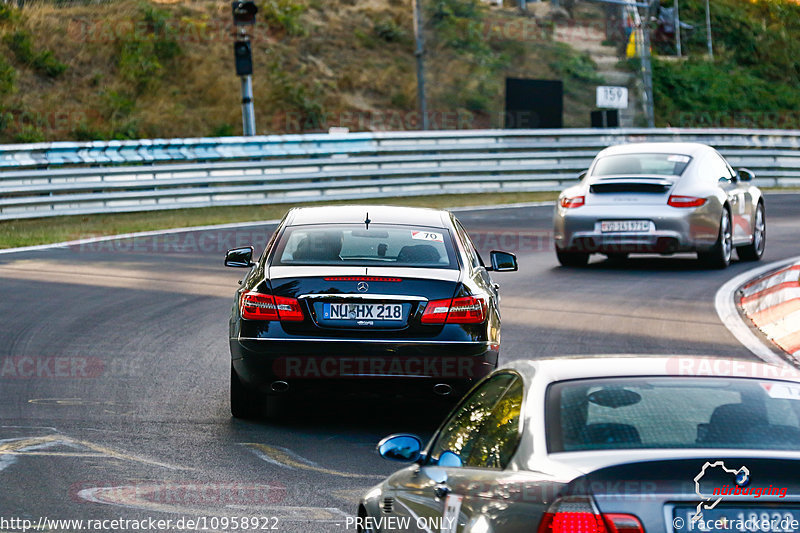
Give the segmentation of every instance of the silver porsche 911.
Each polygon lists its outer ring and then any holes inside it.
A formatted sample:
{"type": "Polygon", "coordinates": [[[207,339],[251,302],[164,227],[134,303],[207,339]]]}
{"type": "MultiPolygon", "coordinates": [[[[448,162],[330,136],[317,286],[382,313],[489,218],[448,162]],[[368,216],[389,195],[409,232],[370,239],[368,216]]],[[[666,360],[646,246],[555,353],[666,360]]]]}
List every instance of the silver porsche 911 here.
{"type": "Polygon", "coordinates": [[[636,143],[609,147],[598,154],[579,183],[561,192],[555,209],[554,222],[555,249],[559,262],[566,267],[586,265],[592,253],[604,254],[611,259],[624,259],[631,253],[657,253],[665,255],[682,252],[696,252],[700,261],[711,268],[725,268],[730,262],[734,247],[740,260],[759,260],[764,253],[766,230],[764,199],[760,190],[751,183],[755,175],[747,169],[734,170],[714,148],[698,143],[636,143]]]}

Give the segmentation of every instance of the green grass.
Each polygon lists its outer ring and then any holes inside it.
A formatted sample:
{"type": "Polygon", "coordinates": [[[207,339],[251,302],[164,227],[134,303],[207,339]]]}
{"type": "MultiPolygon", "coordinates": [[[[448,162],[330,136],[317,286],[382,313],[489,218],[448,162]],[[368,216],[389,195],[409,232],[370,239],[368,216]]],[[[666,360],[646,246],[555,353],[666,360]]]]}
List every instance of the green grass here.
{"type": "Polygon", "coordinates": [[[282,204],[255,206],[216,207],[102,215],[68,216],[17,220],[0,222],[0,248],[8,248],[60,242],[96,236],[196,226],[276,219],[281,218],[289,208],[299,205],[384,204],[439,208],[554,200],[558,192],[516,192],[506,193],[461,194],[411,197],[396,199],[383,199],[323,202],[311,204],[282,204]]]}
{"type": "MultiPolygon", "coordinates": [[[[693,127],[790,128],[799,128],[800,120],[797,111],[800,106],[797,84],[800,77],[800,41],[796,37],[800,29],[800,3],[793,0],[716,0],[711,3],[711,15],[714,61],[706,58],[706,35],[703,24],[706,4],[704,0],[685,0],[680,7],[682,20],[694,24],[696,28],[684,37],[683,50],[690,58],[680,62],[663,61],[656,58],[653,63],[653,83],[657,125],[693,127]]],[[[662,50],[668,55],[672,50],[662,50]]]]}

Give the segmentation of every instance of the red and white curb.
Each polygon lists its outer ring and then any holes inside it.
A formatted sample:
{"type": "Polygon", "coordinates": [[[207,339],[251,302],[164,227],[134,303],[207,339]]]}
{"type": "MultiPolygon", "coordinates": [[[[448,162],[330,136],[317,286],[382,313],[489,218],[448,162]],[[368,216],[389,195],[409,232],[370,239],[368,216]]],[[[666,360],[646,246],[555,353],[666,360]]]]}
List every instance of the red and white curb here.
{"type": "Polygon", "coordinates": [[[800,263],[795,263],[751,282],[742,287],[739,298],[739,305],[747,318],[773,342],[797,361],[800,361],[800,263]]]}
{"type": "Polygon", "coordinates": [[[747,271],[730,280],[719,289],[716,295],[715,306],[719,317],[734,336],[754,354],[765,361],[778,364],[790,362],[800,366],[800,256],[769,264],[747,271]],[[760,331],[763,335],[757,334],[754,329],[760,331]],[[764,336],[772,342],[765,342],[764,336]]]}

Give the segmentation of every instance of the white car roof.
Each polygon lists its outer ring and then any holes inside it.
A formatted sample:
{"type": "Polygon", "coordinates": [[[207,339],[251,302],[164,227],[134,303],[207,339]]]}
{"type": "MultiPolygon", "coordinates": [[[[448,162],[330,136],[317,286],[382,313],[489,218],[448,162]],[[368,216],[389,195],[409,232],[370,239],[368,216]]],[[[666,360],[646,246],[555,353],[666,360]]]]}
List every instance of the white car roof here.
{"type": "Polygon", "coordinates": [[[648,143],[628,143],[611,146],[598,153],[597,157],[602,157],[612,155],[643,153],[663,153],[685,155],[695,157],[714,150],[712,147],[701,143],[679,142],[650,142],[648,143]]]}
{"type": "Polygon", "coordinates": [[[700,376],[749,377],[763,379],[776,379],[800,382],[800,371],[789,365],[778,366],[750,359],[680,355],[671,356],[663,355],[648,355],[617,354],[613,355],[579,356],[567,356],[529,360],[519,360],[511,362],[503,367],[517,371],[530,384],[535,378],[538,383],[578,379],[644,376],[700,376]]]}

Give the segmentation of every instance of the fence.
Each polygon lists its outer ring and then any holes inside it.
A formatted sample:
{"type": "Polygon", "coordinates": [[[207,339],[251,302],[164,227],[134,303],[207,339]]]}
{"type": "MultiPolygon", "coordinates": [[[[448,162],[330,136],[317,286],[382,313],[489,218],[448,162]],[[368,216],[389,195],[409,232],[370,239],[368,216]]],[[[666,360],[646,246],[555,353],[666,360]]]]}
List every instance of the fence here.
{"type": "Polygon", "coordinates": [[[621,129],[617,130],[568,129],[560,130],[469,130],[264,136],[231,138],[122,141],[79,143],[50,143],[0,146],[0,220],[63,215],[155,210],[191,207],[303,202],[307,201],[486,192],[556,190],[574,182],[578,173],[586,169],[597,152],[608,145],[636,141],[699,141],[717,147],[734,166],[746,166],[756,172],[758,185],[779,187],[800,186],[800,131],[776,130],[621,129]]]}

